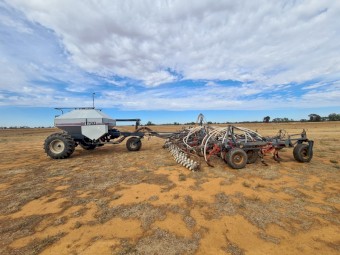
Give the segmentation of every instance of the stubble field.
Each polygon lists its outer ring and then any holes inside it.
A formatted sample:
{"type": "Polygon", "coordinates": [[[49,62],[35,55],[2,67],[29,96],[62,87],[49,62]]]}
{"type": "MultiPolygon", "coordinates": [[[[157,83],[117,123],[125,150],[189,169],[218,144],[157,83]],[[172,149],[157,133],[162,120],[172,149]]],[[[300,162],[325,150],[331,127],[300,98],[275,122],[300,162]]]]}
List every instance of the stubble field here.
{"type": "MultiPolygon", "coordinates": [[[[290,133],[298,133],[306,128],[308,137],[315,140],[314,157],[310,163],[304,164],[294,161],[292,149],[286,148],[280,155],[284,160],[279,164],[269,156],[265,157],[268,167],[259,161],[240,170],[230,169],[220,158],[213,159],[213,169],[203,163],[199,172],[192,172],[176,163],[168,151],[161,148],[164,141],[158,138],[144,139],[141,152],[126,151],[125,144],[104,146],[92,151],[86,151],[78,147],[70,159],[53,160],[46,156],[42,147],[45,138],[56,130],[50,129],[0,130],[0,254],[103,254],[163,254],[230,254],[234,255],[249,254],[340,254],[340,121],[327,123],[253,124],[240,125],[259,131],[262,135],[275,135],[279,129],[284,128],[290,133]]],[[[158,131],[175,131],[179,126],[151,127],[158,131]]]]}

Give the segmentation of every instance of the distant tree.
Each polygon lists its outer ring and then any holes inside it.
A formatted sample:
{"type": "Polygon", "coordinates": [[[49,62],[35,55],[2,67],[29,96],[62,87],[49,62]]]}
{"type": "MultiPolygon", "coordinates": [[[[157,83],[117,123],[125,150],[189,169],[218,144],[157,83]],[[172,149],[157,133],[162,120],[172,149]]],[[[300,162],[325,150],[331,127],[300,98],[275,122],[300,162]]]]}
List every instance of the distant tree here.
{"type": "Polygon", "coordinates": [[[180,125],[180,123],[176,122],[174,122],[173,125],[180,125]]]}
{"type": "Polygon", "coordinates": [[[331,115],[330,113],[328,117],[329,121],[340,121],[340,114],[332,113],[331,115]]]}
{"type": "Polygon", "coordinates": [[[267,116],[263,118],[263,122],[268,123],[269,123],[270,119],[270,116],[267,116]]]}
{"type": "Polygon", "coordinates": [[[154,124],[150,121],[149,120],[146,124],[146,126],[147,126],[156,125],[154,124]]]}
{"type": "Polygon", "coordinates": [[[314,122],[320,122],[321,120],[321,116],[317,114],[312,114],[308,115],[310,119],[309,120],[309,121],[314,122]]]}
{"type": "Polygon", "coordinates": [[[290,118],[285,117],[283,118],[275,118],[271,121],[274,122],[287,122],[294,121],[289,119],[290,118]]]}

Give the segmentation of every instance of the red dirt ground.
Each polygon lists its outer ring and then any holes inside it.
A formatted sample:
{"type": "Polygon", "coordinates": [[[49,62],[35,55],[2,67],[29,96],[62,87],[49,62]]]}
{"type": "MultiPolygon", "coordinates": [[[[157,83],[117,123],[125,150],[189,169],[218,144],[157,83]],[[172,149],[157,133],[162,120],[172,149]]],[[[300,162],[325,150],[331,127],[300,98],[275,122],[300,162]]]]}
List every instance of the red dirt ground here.
{"type": "MultiPolygon", "coordinates": [[[[315,140],[314,158],[311,163],[304,164],[294,161],[291,149],[286,149],[280,154],[284,161],[278,164],[268,156],[266,166],[258,162],[240,170],[231,169],[218,158],[213,159],[214,169],[203,164],[200,171],[192,172],[177,164],[167,150],[162,149],[163,140],[157,138],[145,139],[140,152],[128,152],[124,144],[100,147],[93,151],[85,151],[78,147],[69,159],[53,160],[46,156],[42,147],[45,138],[57,130],[51,129],[0,130],[0,254],[164,254],[340,254],[340,122],[326,123],[252,124],[242,125],[266,135],[273,135],[282,127],[290,133],[300,133],[306,127],[308,137],[315,140]]],[[[174,130],[179,126],[155,126],[155,131],[174,130]]]]}

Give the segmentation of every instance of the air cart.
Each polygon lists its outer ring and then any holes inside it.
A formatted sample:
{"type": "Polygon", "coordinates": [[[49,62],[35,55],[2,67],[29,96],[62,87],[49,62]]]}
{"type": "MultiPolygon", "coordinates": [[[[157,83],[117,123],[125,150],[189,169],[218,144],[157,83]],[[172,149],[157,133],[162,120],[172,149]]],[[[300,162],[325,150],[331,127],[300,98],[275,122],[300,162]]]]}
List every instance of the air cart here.
{"type": "Polygon", "coordinates": [[[55,127],[56,127],[64,131],[62,132],[54,133],[47,137],[44,143],[44,149],[48,156],[54,159],[64,159],[70,157],[78,145],[86,150],[93,150],[98,147],[108,144],[118,144],[123,142],[127,137],[126,146],[129,151],[140,151],[142,144],[141,140],[144,136],[143,132],[138,131],[138,127],[140,123],[140,119],[113,119],[98,109],[86,107],[87,108],[55,108],[62,111],[62,115],[56,116],[54,121],[55,127]],[[116,127],[116,122],[135,122],[135,132],[125,132],[119,131],[116,127]],[[64,113],[65,109],[72,110],[68,112],[64,113]]]}

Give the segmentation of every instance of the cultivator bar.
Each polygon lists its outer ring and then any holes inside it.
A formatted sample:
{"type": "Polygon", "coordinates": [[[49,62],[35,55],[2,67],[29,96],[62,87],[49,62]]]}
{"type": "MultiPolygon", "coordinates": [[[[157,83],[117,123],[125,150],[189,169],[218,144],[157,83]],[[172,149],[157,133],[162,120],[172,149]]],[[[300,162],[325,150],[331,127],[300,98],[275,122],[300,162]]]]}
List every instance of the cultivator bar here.
{"type": "Polygon", "coordinates": [[[194,157],[203,158],[209,166],[213,166],[211,162],[212,157],[215,156],[222,158],[231,168],[238,169],[244,168],[248,164],[255,163],[259,158],[263,164],[267,165],[263,158],[267,154],[272,154],[274,160],[280,163],[279,151],[286,147],[294,147],[293,154],[296,161],[301,162],[309,162],[313,156],[313,141],[308,139],[304,129],[301,134],[290,135],[284,130],[280,130],[276,136],[270,137],[263,137],[257,132],[246,128],[229,125],[225,127],[213,127],[203,123],[204,117],[201,113],[197,121],[198,126],[187,128],[166,137],[167,139],[163,147],[168,149],[178,163],[193,171],[198,170],[200,165],[200,160],[195,161],[190,158],[194,157]]]}

